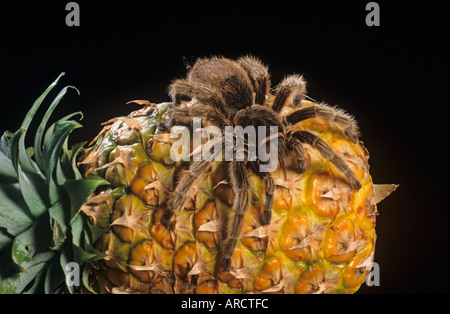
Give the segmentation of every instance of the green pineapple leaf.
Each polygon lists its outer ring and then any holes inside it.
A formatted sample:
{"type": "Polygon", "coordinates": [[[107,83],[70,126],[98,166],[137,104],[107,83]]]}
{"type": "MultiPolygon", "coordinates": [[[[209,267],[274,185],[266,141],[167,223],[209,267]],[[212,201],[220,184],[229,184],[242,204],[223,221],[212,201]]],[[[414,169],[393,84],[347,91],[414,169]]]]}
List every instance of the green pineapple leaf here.
{"type": "Polygon", "coordinates": [[[64,185],[64,186],[69,193],[70,200],[72,205],[71,209],[71,213],[72,221],[75,219],[81,206],[90,194],[96,190],[100,185],[110,185],[110,183],[104,179],[98,176],[92,175],[88,175],[85,180],[67,180],[64,185]]]}
{"type": "Polygon", "coordinates": [[[80,94],[77,88],[72,86],[67,86],[62,89],[53,101],[49,107],[41,121],[37,130],[34,142],[35,152],[37,164],[43,167],[42,162],[42,151],[41,153],[42,138],[48,121],[51,115],[59,103],[66,93],[69,88],[74,89],[80,94]]]}
{"type": "Polygon", "coordinates": [[[43,159],[43,164],[48,182],[49,182],[56,167],[56,165],[60,160],[61,150],[64,143],[71,132],[76,128],[82,127],[81,125],[74,121],[59,121],[56,125],[56,130],[45,145],[42,155],[43,159]]]}
{"type": "Polygon", "coordinates": [[[67,115],[46,129],[49,118],[66,93],[68,89],[74,89],[79,93],[74,86],[67,86],[61,90],[51,103],[39,125],[34,138],[34,147],[25,147],[25,136],[38,109],[64,73],[62,73],[44,92],[34,103],[24,119],[20,128],[14,133],[5,131],[0,140],[0,293],[52,293],[67,292],[72,293],[81,291],[79,287],[66,282],[66,277],[71,274],[69,265],[83,267],[85,263],[103,258],[105,255],[95,250],[88,235],[92,231],[85,224],[84,216],[78,215],[79,209],[89,195],[98,187],[109,183],[103,179],[95,176],[84,179],[76,166],[77,155],[83,150],[84,143],[75,144],[68,150],[68,139],[72,131],[82,126],[71,118],[82,113],[78,112],[67,115]]]}
{"type": "Polygon", "coordinates": [[[27,229],[33,222],[33,218],[23,198],[18,184],[10,184],[0,183],[0,227],[2,227],[13,237],[18,235],[27,229]]]}
{"type": "Polygon", "coordinates": [[[47,209],[50,205],[48,197],[48,193],[46,187],[45,182],[40,175],[32,173],[27,173],[23,171],[19,165],[18,170],[19,183],[21,192],[24,200],[30,210],[33,217],[37,218],[47,211],[47,209]]]}
{"type": "Polygon", "coordinates": [[[0,178],[1,182],[12,183],[16,183],[17,181],[17,176],[13,165],[11,161],[4,153],[0,151],[0,178]]]}

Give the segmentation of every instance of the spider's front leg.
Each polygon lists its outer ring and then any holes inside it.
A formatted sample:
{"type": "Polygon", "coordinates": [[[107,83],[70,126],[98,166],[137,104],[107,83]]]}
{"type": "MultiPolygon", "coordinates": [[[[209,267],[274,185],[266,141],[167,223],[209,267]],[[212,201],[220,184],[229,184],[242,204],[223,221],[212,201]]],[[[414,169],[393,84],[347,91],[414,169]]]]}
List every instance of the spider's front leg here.
{"type": "Polygon", "coordinates": [[[285,104],[285,103],[289,96],[292,96],[292,103],[294,107],[298,107],[303,99],[306,92],[306,82],[303,77],[304,76],[294,74],[286,77],[279,85],[276,92],[274,101],[272,105],[273,111],[279,113],[285,104]]]}
{"type": "Polygon", "coordinates": [[[302,143],[299,139],[294,136],[294,132],[292,131],[288,131],[286,140],[288,148],[293,151],[296,157],[297,163],[297,169],[300,173],[304,173],[306,171],[307,167],[307,161],[305,152],[302,143]]]}
{"type": "Polygon", "coordinates": [[[292,136],[296,138],[301,142],[306,143],[310,145],[321,153],[323,157],[333,163],[340,172],[345,176],[347,180],[350,184],[355,190],[359,190],[361,188],[361,184],[354,174],[343,159],[334,153],[333,149],[323,140],[319,137],[309,132],[305,131],[292,131],[292,136]]]}
{"type": "Polygon", "coordinates": [[[180,180],[172,194],[173,194],[168,203],[168,206],[162,217],[162,224],[167,228],[169,227],[171,219],[175,211],[184,205],[188,201],[191,194],[190,192],[193,186],[196,179],[200,177],[208,170],[210,166],[210,162],[202,160],[203,161],[193,161],[189,168],[189,172],[180,180]]]}
{"type": "Polygon", "coordinates": [[[265,190],[265,194],[263,204],[264,204],[263,219],[263,224],[265,225],[269,224],[271,220],[273,203],[274,203],[273,195],[275,187],[274,181],[270,173],[268,172],[264,172],[260,174],[262,174],[264,183],[265,190]]]}
{"type": "Polygon", "coordinates": [[[183,125],[191,125],[193,122],[193,118],[197,118],[201,117],[218,127],[222,130],[224,130],[226,126],[231,124],[222,112],[211,106],[202,103],[189,107],[174,107],[172,113],[172,117],[175,123],[179,123],[183,125]]]}
{"type": "Polygon", "coordinates": [[[190,87],[190,83],[185,80],[175,80],[169,87],[168,91],[172,101],[172,104],[168,111],[168,118],[164,121],[158,124],[158,129],[161,131],[166,131],[174,125],[174,113],[181,101],[183,97],[190,96],[191,92],[190,87]]]}
{"type": "Polygon", "coordinates": [[[285,117],[286,122],[290,124],[295,124],[301,121],[311,118],[320,117],[330,122],[334,122],[335,123],[343,128],[344,132],[349,138],[352,142],[357,142],[359,135],[359,131],[358,127],[354,118],[343,111],[339,109],[330,107],[326,105],[320,104],[322,105],[314,105],[309,107],[305,107],[293,112],[285,117]]]}
{"type": "Polygon", "coordinates": [[[229,271],[231,264],[231,257],[240,234],[244,215],[250,205],[250,187],[247,176],[247,170],[244,161],[237,161],[233,160],[230,164],[230,176],[233,189],[235,193],[235,198],[232,211],[229,215],[226,227],[224,238],[221,244],[219,257],[221,257],[220,263],[224,271],[229,271]]]}
{"type": "Polygon", "coordinates": [[[173,126],[175,121],[173,115],[179,107],[181,100],[186,97],[191,98],[195,98],[204,104],[208,104],[209,107],[212,107],[215,112],[218,112],[226,119],[230,118],[228,114],[225,110],[225,103],[220,93],[211,86],[207,84],[195,84],[183,79],[177,79],[169,87],[169,93],[173,103],[170,112],[168,120],[162,123],[157,127],[161,130],[164,131],[173,126]]]}
{"type": "Polygon", "coordinates": [[[247,73],[252,83],[255,94],[255,103],[261,105],[265,105],[266,97],[269,94],[271,82],[270,81],[270,76],[268,72],[268,68],[262,64],[260,60],[254,57],[250,56],[246,56],[238,59],[237,61],[241,66],[247,73]]]}
{"type": "Polygon", "coordinates": [[[263,203],[264,208],[263,213],[263,224],[266,225],[270,223],[271,219],[273,203],[274,203],[273,194],[274,194],[275,186],[274,181],[270,173],[271,172],[261,172],[259,168],[259,161],[253,161],[249,162],[250,166],[254,173],[258,175],[262,179],[264,183],[264,187],[265,191],[263,203]]]}

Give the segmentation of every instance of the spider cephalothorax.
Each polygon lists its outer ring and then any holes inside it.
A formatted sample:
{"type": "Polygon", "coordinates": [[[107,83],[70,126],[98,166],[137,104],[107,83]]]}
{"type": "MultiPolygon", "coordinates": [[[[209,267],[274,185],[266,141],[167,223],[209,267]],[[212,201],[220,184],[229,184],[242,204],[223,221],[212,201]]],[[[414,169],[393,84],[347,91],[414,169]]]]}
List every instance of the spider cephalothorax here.
{"type": "MultiPolygon", "coordinates": [[[[168,89],[174,103],[169,118],[160,128],[167,128],[177,124],[190,124],[195,116],[223,130],[227,126],[276,126],[278,130],[278,160],[281,167],[291,162],[290,153],[294,154],[297,165],[294,167],[301,173],[307,169],[307,161],[303,145],[308,144],[315,149],[326,159],[333,163],[338,171],[343,174],[352,188],[359,190],[362,186],[344,160],[334,153],[332,148],[323,140],[310,132],[291,128],[292,125],[304,120],[318,116],[341,127],[346,135],[354,142],[358,141],[358,129],[353,118],[340,110],[323,105],[301,107],[301,103],[306,93],[306,84],[302,76],[296,75],[287,76],[278,86],[271,105],[266,101],[270,88],[270,80],[268,70],[257,58],[246,56],[235,61],[219,57],[199,59],[189,70],[187,78],[175,80],[168,89]],[[280,113],[288,98],[292,99],[292,104],[299,109],[285,116],[281,116],[280,113]],[[196,99],[192,106],[180,106],[182,99],[196,99]]],[[[229,165],[228,170],[235,196],[233,206],[220,247],[221,265],[226,272],[230,267],[230,259],[240,233],[244,214],[251,204],[250,186],[248,180],[248,174],[251,170],[263,180],[265,188],[263,224],[270,224],[273,203],[274,183],[270,172],[261,172],[257,166],[261,162],[257,157],[256,160],[228,161],[229,165]]],[[[187,203],[190,189],[197,178],[210,169],[211,161],[201,160],[191,162],[189,172],[177,183],[162,220],[163,224],[168,226],[175,211],[187,203]]],[[[256,144],[247,141],[247,145],[256,144]]]]}

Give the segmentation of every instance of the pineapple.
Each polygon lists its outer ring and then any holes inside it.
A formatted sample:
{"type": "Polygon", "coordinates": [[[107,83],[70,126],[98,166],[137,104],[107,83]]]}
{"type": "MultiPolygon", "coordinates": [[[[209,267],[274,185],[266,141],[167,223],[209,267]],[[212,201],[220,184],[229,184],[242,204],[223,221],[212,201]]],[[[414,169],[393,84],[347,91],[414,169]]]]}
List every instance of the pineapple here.
{"type": "MultiPolygon", "coordinates": [[[[258,176],[252,175],[249,179],[255,199],[245,215],[240,237],[233,253],[231,271],[224,272],[218,262],[218,251],[227,214],[232,208],[234,195],[227,174],[225,162],[215,161],[209,173],[197,179],[193,195],[187,206],[178,210],[175,224],[167,229],[160,221],[168,199],[180,175],[188,169],[189,162],[171,160],[170,150],[175,140],[170,138],[167,133],[159,133],[157,126],[163,119],[170,103],[153,104],[147,101],[135,101],[143,105],[142,109],[133,112],[127,117],[120,117],[108,121],[91,148],[86,150],[81,162],[86,175],[100,176],[111,184],[103,186],[90,196],[81,209],[95,227],[104,231],[93,246],[107,256],[90,265],[92,289],[102,293],[352,293],[358,290],[371,268],[376,241],[375,224],[380,186],[374,186],[369,172],[368,153],[361,142],[355,144],[345,137],[342,131],[321,118],[307,119],[294,127],[311,131],[320,136],[348,163],[362,185],[359,191],[353,190],[330,162],[306,145],[309,166],[305,173],[300,174],[293,169],[279,167],[272,175],[276,185],[270,225],[262,225],[264,183],[258,176]]],[[[287,106],[281,114],[286,115],[295,110],[292,106],[287,106]]],[[[316,106],[313,101],[303,101],[301,106],[316,106]]],[[[271,94],[268,100],[270,105],[274,98],[271,94]]]]}
{"type": "MultiPolygon", "coordinates": [[[[326,141],[347,163],[362,185],[360,190],[352,189],[333,164],[326,160],[311,147],[304,145],[308,161],[307,171],[301,174],[294,169],[280,167],[271,173],[275,184],[272,218],[269,225],[262,224],[264,185],[259,176],[251,175],[249,181],[253,198],[251,207],[245,214],[239,239],[232,254],[230,271],[224,271],[217,259],[227,214],[231,211],[234,197],[225,162],[215,161],[210,171],[196,180],[194,192],[186,206],[176,211],[174,224],[166,228],[161,220],[174,187],[182,174],[188,170],[189,162],[172,160],[170,152],[175,140],[156,127],[166,116],[171,103],[156,104],[143,100],[133,101],[143,107],[124,117],[117,117],[104,123],[104,128],[86,150],[82,148],[85,143],[76,144],[69,151],[66,138],[79,124],[67,116],[49,128],[42,142],[47,113],[36,135],[33,158],[31,149],[25,150],[23,136],[36,110],[49,90],[38,100],[19,131],[13,134],[7,133],[1,138],[0,171],[2,201],[0,205],[0,265],[9,265],[8,271],[0,270],[0,292],[12,293],[27,292],[160,293],[230,294],[235,293],[355,293],[371,270],[376,240],[375,224],[378,203],[395,189],[395,185],[374,185],[369,172],[368,153],[361,142],[354,143],[347,138],[339,127],[320,118],[313,118],[297,123],[294,128],[309,131],[326,141]],[[66,279],[70,272],[65,265],[73,261],[81,266],[83,288],[69,285],[66,279]],[[3,201],[6,194],[12,195],[3,201]]],[[[66,91],[66,86],[49,108],[54,108],[66,91]]],[[[280,115],[284,116],[295,110],[287,104],[280,115]]],[[[317,106],[315,102],[303,99],[302,106],[317,106]]],[[[273,95],[268,95],[268,103],[273,102],[273,95]]]]}

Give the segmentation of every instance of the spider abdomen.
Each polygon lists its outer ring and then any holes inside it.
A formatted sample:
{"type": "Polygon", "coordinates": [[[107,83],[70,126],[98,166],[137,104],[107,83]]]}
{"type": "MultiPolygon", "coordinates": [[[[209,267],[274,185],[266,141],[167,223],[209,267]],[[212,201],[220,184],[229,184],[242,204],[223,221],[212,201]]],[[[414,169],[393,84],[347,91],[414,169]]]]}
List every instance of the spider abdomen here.
{"type": "Polygon", "coordinates": [[[234,111],[251,106],[253,102],[253,92],[250,79],[244,69],[236,63],[228,59],[220,58],[212,58],[210,59],[201,59],[196,62],[189,73],[188,77],[188,81],[194,84],[203,84],[211,87],[219,91],[228,109],[234,111]]]}

